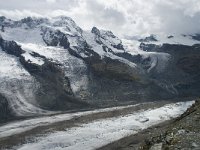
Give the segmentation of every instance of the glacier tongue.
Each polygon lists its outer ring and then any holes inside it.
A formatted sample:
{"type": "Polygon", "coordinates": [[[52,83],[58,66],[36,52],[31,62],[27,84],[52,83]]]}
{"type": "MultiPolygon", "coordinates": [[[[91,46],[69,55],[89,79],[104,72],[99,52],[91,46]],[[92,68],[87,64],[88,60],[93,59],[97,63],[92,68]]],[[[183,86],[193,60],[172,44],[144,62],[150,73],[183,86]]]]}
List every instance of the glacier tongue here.
{"type": "Polygon", "coordinates": [[[13,112],[18,116],[25,116],[43,114],[50,113],[47,111],[43,110],[38,107],[37,108],[34,104],[34,93],[38,87],[40,85],[34,79],[21,65],[19,61],[16,57],[7,54],[0,49],[0,61],[1,59],[0,68],[0,93],[4,95],[9,100],[9,104],[12,109],[13,112]],[[28,100],[32,99],[32,101],[28,100]]]}
{"type": "Polygon", "coordinates": [[[181,102],[173,104],[169,104],[159,108],[146,110],[141,110],[128,115],[115,117],[111,118],[96,120],[92,122],[85,124],[81,124],[77,127],[67,128],[63,131],[58,131],[37,137],[32,142],[28,142],[21,146],[17,146],[13,148],[20,150],[28,150],[26,149],[34,150],[38,149],[47,150],[75,150],[80,149],[89,150],[93,150],[129,135],[138,133],[140,131],[152,126],[179,116],[187,110],[195,101],[191,101],[189,102],[181,102]],[[147,120],[144,122],[141,120],[147,120]]]}

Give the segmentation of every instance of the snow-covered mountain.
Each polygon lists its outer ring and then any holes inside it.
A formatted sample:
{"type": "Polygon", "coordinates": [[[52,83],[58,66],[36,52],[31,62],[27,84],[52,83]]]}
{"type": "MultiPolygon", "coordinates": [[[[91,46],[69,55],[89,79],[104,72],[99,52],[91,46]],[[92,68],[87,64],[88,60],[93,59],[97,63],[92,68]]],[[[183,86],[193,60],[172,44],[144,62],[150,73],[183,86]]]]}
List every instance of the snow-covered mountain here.
{"type": "Polygon", "coordinates": [[[29,17],[18,21],[11,20],[4,17],[0,17],[0,25],[1,29],[0,34],[0,120],[5,120],[17,116],[28,116],[50,114],[56,112],[69,110],[86,109],[93,107],[111,106],[116,105],[154,100],[174,98],[182,96],[199,96],[199,92],[200,58],[199,35],[172,35],[168,36],[158,35],[152,35],[143,39],[132,40],[120,39],[110,31],[101,30],[94,26],[90,31],[83,31],[70,17],[61,16],[53,18],[33,18],[29,17]]]}

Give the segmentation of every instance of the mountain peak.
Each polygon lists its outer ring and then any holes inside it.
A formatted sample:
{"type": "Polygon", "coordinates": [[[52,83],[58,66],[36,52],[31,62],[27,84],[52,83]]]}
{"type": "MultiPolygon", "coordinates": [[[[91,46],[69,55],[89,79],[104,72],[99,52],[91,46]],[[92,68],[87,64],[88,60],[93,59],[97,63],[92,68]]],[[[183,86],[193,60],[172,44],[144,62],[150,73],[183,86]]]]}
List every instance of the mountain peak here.
{"type": "MultiPolygon", "coordinates": [[[[0,66],[0,72],[4,70],[5,74],[0,74],[1,81],[14,82],[11,79],[21,80],[25,71],[30,80],[30,85],[35,84],[34,79],[37,79],[37,81],[44,92],[35,95],[36,99],[32,97],[26,97],[28,94],[25,94],[23,99],[17,97],[15,100],[9,99],[9,95],[4,95],[13,103],[26,98],[32,102],[37,104],[43,108],[48,108],[50,111],[55,101],[59,101],[59,105],[58,110],[63,108],[64,103],[72,109],[77,106],[71,105],[72,100],[67,101],[65,100],[75,94],[74,98],[91,100],[95,99],[100,100],[109,99],[115,101],[116,95],[122,97],[120,101],[125,99],[132,100],[133,95],[127,96],[121,96],[120,91],[132,92],[135,96],[134,88],[138,88],[137,86],[133,87],[133,81],[138,84],[147,78],[151,81],[153,75],[154,77],[161,76],[168,81],[167,75],[171,75],[166,68],[171,60],[172,51],[166,51],[166,49],[179,49],[187,51],[187,47],[176,45],[170,45],[167,47],[162,46],[158,47],[150,45],[153,41],[144,42],[146,51],[139,49],[139,45],[133,48],[130,44],[130,49],[126,48],[126,43],[122,43],[121,39],[115,36],[113,32],[92,27],[91,32],[83,31],[70,17],[62,16],[51,18],[39,18],[29,17],[16,21],[10,20],[4,17],[0,17],[0,24],[5,25],[5,30],[0,30],[3,42],[0,42],[0,46],[1,58],[5,60],[0,60],[1,64],[10,62],[8,68],[11,73],[6,72],[4,65],[0,66]],[[90,87],[101,89],[99,95],[90,87]],[[48,97],[53,88],[55,97],[48,97]],[[12,73],[13,67],[20,76],[16,77],[16,73],[12,73]],[[113,79],[120,82],[120,86],[113,81],[113,79]],[[60,83],[61,78],[66,84],[60,83]],[[46,88],[47,82],[51,89],[46,88]],[[106,87],[105,91],[102,91],[102,87],[106,87]],[[57,80],[52,84],[52,79],[57,80]],[[63,97],[60,101],[60,96],[63,97]],[[14,61],[16,65],[13,66],[14,61]],[[65,92],[67,88],[68,93],[65,92]],[[133,49],[137,47],[137,50],[133,49]]],[[[178,92],[170,84],[168,89],[168,83],[162,83],[165,85],[161,87],[158,79],[158,84],[146,83],[157,89],[163,89],[163,93],[168,95],[168,91],[173,97],[178,92]]],[[[188,71],[188,68],[181,63],[188,59],[181,60],[177,58],[177,62],[181,68],[188,71]]],[[[19,109],[12,108],[14,112],[19,111],[21,102],[17,103],[19,109]]],[[[178,81],[179,77],[179,72],[173,70],[171,71],[177,73],[178,78],[173,79],[178,81]]],[[[29,110],[20,110],[24,114],[28,114],[29,110]]],[[[156,34],[157,43],[162,40],[156,34]]],[[[181,55],[183,52],[177,51],[177,56],[181,55]]],[[[198,58],[194,57],[194,63],[198,62],[198,58]]],[[[8,87],[3,91],[0,90],[0,94],[8,90],[8,87]]],[[[139,86],[139,90],[143,90],[143,86],[139,86]]],[[[140,97],[140,91],[135,95],[140,97]]],[[[21,86],[27,85],[23,81],[21,86]]],[[[42,91],[36,87],[35,91],[42,91]]],[[[27,93],[35,93],[32,91],[27,91],[27,93]]],[[[31,111],[36,112],[32,106],[31,111]]],[[[154,98],[154,93],[151,94],[152,98],[154,98]]],[[[24,76],[23,80],[27,81],[24,76]]],[[[192,50],[196,47],[191,47],[192,50]]],[[[194,68],[195,71],[199,69],[194,68]]],[[[149,94],[148,91],[145,96],[149,94]]]]}
{"type": "Polygon", "coordinates": [[[101,35],[99,34],[101,34],[99,29],[97,27],[93,27],[91,31],[91,33],[93,33],[99,36],[101,35]]]}

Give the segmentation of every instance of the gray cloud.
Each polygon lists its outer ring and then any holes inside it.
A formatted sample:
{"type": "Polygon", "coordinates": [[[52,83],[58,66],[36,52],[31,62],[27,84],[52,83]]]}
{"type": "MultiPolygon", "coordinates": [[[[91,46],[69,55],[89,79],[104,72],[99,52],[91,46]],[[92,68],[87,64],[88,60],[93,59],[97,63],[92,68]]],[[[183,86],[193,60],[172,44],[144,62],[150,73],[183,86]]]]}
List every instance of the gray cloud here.
{"type": "Polygon", "coordinates": [[[82,28],[90,30],[93,26],[111,30],[120,36],[125,35],[137,35],[154,33],[158,32],[173,33],[189,33],[200,32],[200,1],[198,0],[141,0],[27,0],[0,0],[0,15],[4,15],[10,18],[18,19],[27,16],[46,16],[50,17],[60,15],[66,15],[72,17],[82,28]]]}
{"type": "Polygon", "coordinates": [[[168,4],[160,3],[154,6],[154,15],[157,15],[161,24],[158,30],[165,30],[163,31],[168,32],[187,33],[185,34],[190,33],[200,32],[200,25],[199,27],[200,21],[200,6],[198,11],[198,8],[197,10],[195,5],[199,5],[200,3],[198,2],[193,1],[193,3],[186,3],[187,1],[184,3],[178,1],[175,3],[176,2],[172,2],[168,4]]]}
{"type": "Polygon", "coordinates": [[[78,6],[79,2],[78,1],[80,0],[5,0],[0,0],[0,9],[7,10],[25,10],[34,11],[40,13],[41,11],[61,9],[64,10],[68,10],[74,7],[78,6]]]}
{"type": "Polygon", "coordinates": [[[123,13],[117,10],[118,9],[110,8],[106,8],[105,5],[102,4],[97,1],[92,0],[88,0],[88,2],[86,4],[86,9],[88,10],[88,14],[89,18],[93,20],[95,26],[100,26],[102,28],[114,29],[124,25],[126,23],[126,19],[123,13]]]}

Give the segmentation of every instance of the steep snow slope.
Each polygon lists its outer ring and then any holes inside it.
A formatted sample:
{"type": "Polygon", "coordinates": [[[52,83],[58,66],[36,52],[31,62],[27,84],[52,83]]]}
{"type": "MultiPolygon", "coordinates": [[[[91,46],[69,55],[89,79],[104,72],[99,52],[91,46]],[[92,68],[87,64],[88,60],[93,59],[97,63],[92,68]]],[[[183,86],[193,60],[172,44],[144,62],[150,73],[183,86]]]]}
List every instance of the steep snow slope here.
{"type": "Polygon", "coordinates": [[[77,36],[81,36],[82,32],[83,32],[81,28],[77,26],[75,22],[69,17],[63,16],[59,16],[61,17],[55,17],[51,19],[50,20],[51,23],[53,27],[54,27],[62,32],[66,32],[64,33],[67,34],[77,36]]]}
{"type": "Polygon", "coordinates": [[[123,57],[119,57],[114,53],[123,53],[124,51],[125,50],[121,49],[120,50],[112,46],[115,45],[121,44],[121,39],[120,41],[117,37],[111,38],[113,37],[106,37],[106,33],[108,34],[105,30],[101,31],[97,29],[97,28],[95,29],[99,31],[99,35],[93,34],[90,33],[92,32],[86,31],[83,32],[83,36],[86,41],[92,48],[95,52],[101,56],[101,58],[108,57],[112,59],[115,59],[120,61],[134,68],[137,66],[136,64],[127,60],[122,58],[123,57]],[[100,35],[104,37],[97,37],[100,36],[100,35]],[[101,32],[103,32],[102,35],[101,34],[101,32]],[[98,38],[98,40],[96,39],[98,38]]]}
{"type": "Polygon", "coordinates": [[[35,82],[34,78],[26,71],[20,63],[18,59],[15,57],[5,53],[0,49],[0,61],[1,59],[0,68],[0,93],[6,97],[8,98],[10,106],[15,113],[17,115],[22,116],[26,116],[34,114],[43,114],[48,112],[46,111],[45,111],[39,108],[34,105],[35,101],[34,100],[34,93],[37,88],[38,88],[39,84],[39,83],[35,82]]]}

